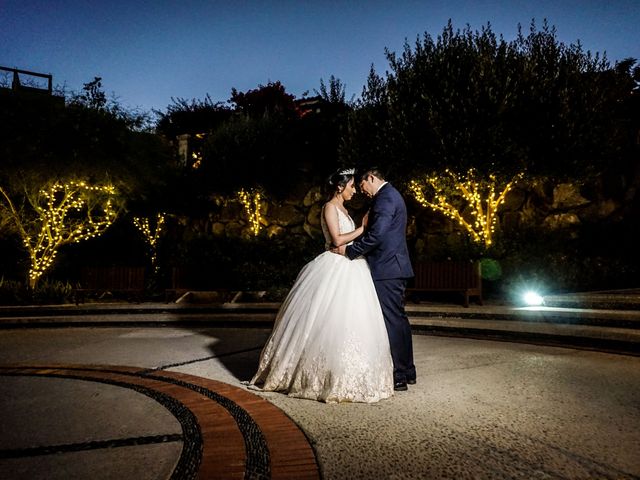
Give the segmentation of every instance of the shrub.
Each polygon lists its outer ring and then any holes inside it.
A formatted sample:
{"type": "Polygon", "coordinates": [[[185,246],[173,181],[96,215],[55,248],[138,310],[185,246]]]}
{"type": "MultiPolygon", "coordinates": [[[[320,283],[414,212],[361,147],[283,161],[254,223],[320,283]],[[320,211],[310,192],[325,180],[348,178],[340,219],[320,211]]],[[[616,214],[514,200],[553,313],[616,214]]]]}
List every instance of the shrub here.
{"type": "Polygon", "coordinates": [[[26,304],[29,297],[28,289],[24,283],[18,281],[1,279],[0,280],[0,305],[15,305],[26,304]]]}
{"type": "Polygon", "coordinates": [[[177,248],[175,254],[169,256],[174,259],[171,266],[181,266],[192,272],[194,288],[203,289],[267,290],[277,297],[282,295],[277,291],[290,288],[303,265],[322,252],[321,244],[305,236],[288,236],[280,238],[269,238],[265,235],[247,239],[216,237],[208,235],[200,235],[184,240],[177,248]]]}
{"type": "Polygon", "coordinates": [[[73,289],[72,285],[67,282],[62,282],[53,280],[41,282],[31,291],[25,283],[18,281],[0,278],[0,305],[17,305],[40,304],[55,304],[70,303],[72,299],[73,289]]]}
{"type": "Polygon", "coordinates": [[[500,262],[503,274],[499,285],[504,295],[509,296],[525,287],[530,288],[537,288],[548,293],[554,293],[603,290],[636,287],[639,272],[637,253],[627,245],[629,239],[617,234],[617,228],[610,226],[606,228],[597,228],[585,227],[573,238],[565,232],[523,231],[508,241],[502,242],[496,259],[500,262]],[[596,238],[596,231],[600,232],[601,239],[596,238]]]}
{"type": "Polygon", "coordinates": [[[31,302],[35,304],[52,304],[69,303],[72,301],[73,289],[72,284],[65,282],[51,280],[42,282],[31,292],[31,302]]]}

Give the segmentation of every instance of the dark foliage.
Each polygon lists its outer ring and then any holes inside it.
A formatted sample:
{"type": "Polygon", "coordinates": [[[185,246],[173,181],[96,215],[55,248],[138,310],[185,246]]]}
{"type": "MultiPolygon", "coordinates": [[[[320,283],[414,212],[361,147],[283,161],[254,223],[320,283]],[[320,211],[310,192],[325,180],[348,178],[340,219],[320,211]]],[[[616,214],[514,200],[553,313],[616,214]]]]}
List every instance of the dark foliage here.
{"type": "Polygon", "coordinates": [[[82,178],[94,183],[110,182],[115,184],[122,195],[128,198],[130,208],[147,210],[149,204],[167,195],[157,193],[166,189],[173,175],[169,167],[172,163],[172,153],[165,140],[154,134],[135,130],[135,114],[108,100],[101,90],[100,78],[85,85],[85,93],[71,98],[67,104],[54,97],[40,95],[4,94],[0,99],[0,122],[4,126],[0,131],[0,183],[11,191],[19,192],[26,188],[33,188],[56,179],[65,180],[75,178],[82,178]]]}
{"type": "Polygon", "coordinates": [[[239,92],[233,87],[230,102],[235,105],[235,110],[248,116],[255,118],[260,118],[274,115],[290,119],[292,119],[298,116],[298,110],[295,103],[295,96],[290,94],[286,93],[285,88],[279,81],[274,82],[269,82],[266,86],[260,85],[255,89],[250,90],[246,92],[239,92]]]}
{"type": "Polygon", "coordinates": [[[200,191],[205,191],[232,194],[242,188],[261,188],[272,198],[284,198],[296,191],[300,183],[319,182],[338,164],[337,155],[340,137],[349,107],[341,101],[334,78],[333,96],[328,101],[322,98],[306,99],[302,102],[296,102],[293,95],[287,94],[284,88],[278,81],[244,93],[234,90],[231,102],[236,105],[236,112],[209,135],[203,148],[203,162],[199,172],[194,174],[194,179],[200,182],[200,191]]]}
{"type": "Polygon", "coordinates": [[[568,237],[565,232],[523,231],[518,235],[505,240],[501,247],[502,253],[496,258],[502,267],[502,276],[496,284],[498,293],[507,298],[521,294],[525,288],[537,290],[544,293],[560,293],[564,292],[610,290],[637,286],[637,279],[640,274],[640,254],[635,246],[639,228],[627,223],[615,225],[587,225],[578,234],[568,237]]]}
{"type": "Polygon", "coordinates": [[[190,101],[180,98],[172,99],[172,104],[167,107],[166,112],[158,111],[155,112],[158,118],[156,125],[156,131],[167,138],[172,139],[181,134],[188,134],[192,135],[208,133],[214,130],[224,122],[229,119],[232,113],[232,109],[221,102],[213,102],[209,96],[206,96],[204,100],[193,99],[190,101]]]}
{"type": "Polygon", "coordinates": [[[212,289],[221,288],[235,290],[265,290],[272,291],[290,287],[303,265],[322,252],[322,244],[305,236],[270,238],[265,236],[249,239],[235,239],[202,235],[197,235],[186,239],[174,246],[176,252],[170,255],[172,261],[167,270],[175,266],[184,267],[192,276],[191,280],[196,289],[212,289]]]}
{"type": "Polygon", "coordinates": [[[386,51],[390,69],[384,79],[372,69],[361,100],[350,123],[350,132],[342,152],[343,156],[358,163],[365,162],[370,158],[379,159],[401,178],[449,168],[462,172],[472,167],[480,171],[512,176],[515,172],[525,170],[532,176],[552,176],[558,179],[592,176],[613,163],[618,163],[629,155],[628,133],[624,109],[634,85],[628,68],[612,68],[604,58],[583,51],[579,44],[565,45],[557,40],[555,29],[545,23],[539,31],[533,22],[528,35],[520,33],[515,41],[508,42],[494,34],[489,25],[475,32],[467,28],[455,31],[450,22],[436,41],[427,33],[412,46],[407,43],[400,54],[386,51]]]}
{"type": "Polygon", "coordinates": [[[73,287],[69,282],[49,281],[40,282],[35,289],[31,289],[24,283],[17,281],[0,278],[0,305],[18,305],[41,304],[52,304],[71,303],[73,294],[73,287]]]}

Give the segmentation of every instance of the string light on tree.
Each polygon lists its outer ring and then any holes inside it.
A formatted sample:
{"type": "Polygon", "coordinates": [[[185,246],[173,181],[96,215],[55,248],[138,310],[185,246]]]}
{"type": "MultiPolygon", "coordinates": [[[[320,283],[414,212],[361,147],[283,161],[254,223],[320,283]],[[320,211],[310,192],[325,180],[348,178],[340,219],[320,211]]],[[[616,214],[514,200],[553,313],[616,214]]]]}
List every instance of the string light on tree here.
{"type": "Polygon", "coordinates": [[[439,177],[434,175],[427,177],[422,182],[414,179],[409,183],[409,188],[417,202],[421,204],[443,214],[458,223],[471,237],[475,242],[484,243],[486,248],[492,245],[498,218],[497,214],[499,207],[503,204],[507,194],[524,174],[520,173],[516,175],[502,187],[498,188],[498,182],[495,175],[489,175],[488,180],[477,181],[475,170],[470,169],[464,178],[447,169],[444,176],[439,177]],[[425,190],[429,191],[429,195],[425,194],[425,190]],[[466,217],[461,213],[465,211],[466,217]]]}
{"type": "Polygon", "coordinates": [[[199,152],[192,152],[192,168],[195,169],[199,169],[201,165],[202,161],[202,154],[199,152]]]}
{"type": "Polygon", "coordinates": [[[144,217],[133,217],[133,224],[142,234],[149,247],[150,251],[151,264],[155,271],[158,271],[157,258],[157,249],[159,240],[164,230],[165,219],[166,217],[164,213],[157,213],[155,221],[155,229],[152,231],[150,218],[144,217]]]}
{"type": "Polygon", "coordinates": [[[206,137],[206,133],[196,133],[195,136],[195,141],[199,146],[194,145],[193,150],[191,154],[192,159],[192,163],[191,165],[193,169],[198,169],[201,167],[203,158],[201,147],[202,142],[206,137]]]}
{"type": "Polygon", "coordinates": [[[114,205],[116,190],[113,185],[91,185],[84,181],[71,181],[67,183],[55,182],[40,190],[34,195],[27,194],[28,204],[33,208],[30,212],[24,209],[16,209],[8,194],[0,187],[0,193],[3,199],[1,207],[7,212],[15,224],[30,258],[29,281],[30,288],[34,288],[38,280],[52,266],[60,247],[66,244],[75,243],[99,236],[113,223],[117,216],[117,211],[114,205]]]}
{"type": "Polygon", "coordinates": [[[261,214],[262,203],[262,196],[260,191],[252,189],[248,192],[242,188],[237,194],[238,197],[245,210],[250,225],[250,229],[254,236],[258,235],[260,231],[263,218],[261,214]]]}

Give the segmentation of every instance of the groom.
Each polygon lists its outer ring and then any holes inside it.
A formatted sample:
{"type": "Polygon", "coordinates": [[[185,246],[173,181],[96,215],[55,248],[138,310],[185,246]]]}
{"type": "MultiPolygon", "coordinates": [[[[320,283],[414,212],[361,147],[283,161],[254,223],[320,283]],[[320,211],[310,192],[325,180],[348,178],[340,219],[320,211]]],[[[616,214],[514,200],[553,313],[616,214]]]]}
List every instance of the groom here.
{"type": "Polygon", "coordinates": [[[397,190],[385,180],[378,168],[370,168],[362,172],[359,178],[359,189],[373,200],[369,214],[367,227],[364,235],[350,245],[338,249],[337,253],[343,253],[351,260],[364,255],[369,265],[374,283],[381,306],[389,339],[394,368],[394,390],[407,390],[407,384],[416,384],[416,373],[413,357],[411,330],[404,308],[404,295],[407,279],[414,276],[410,261],[406,240],[407,211],[403,198],[397,190]]]}

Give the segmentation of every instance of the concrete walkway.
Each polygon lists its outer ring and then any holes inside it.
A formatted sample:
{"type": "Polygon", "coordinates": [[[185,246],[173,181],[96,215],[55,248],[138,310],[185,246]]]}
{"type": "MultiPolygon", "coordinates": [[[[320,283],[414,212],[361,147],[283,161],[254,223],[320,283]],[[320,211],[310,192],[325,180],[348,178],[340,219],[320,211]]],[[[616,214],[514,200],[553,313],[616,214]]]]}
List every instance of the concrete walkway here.
{"type": "MultiPolygon", "coordinates": [[[[419,379],[417,385],[379,404],[326,404],[289,398],[281,394],[248,392],[241,383],[254,373],[260,350],[270,332],[271,311],[261,306],[234,315],[224,311],[180,310],[160,305],[161,313],[142,306],[110,306],[116,312],[64,313],[33,309],[30,316],[5,315],[0,324],[0,469],[3,479],[45,478],[140,479],[173,478],[254,478],[395,479],[594,478],[615,479],[640,478],[640,357],[537,345],[429,335],[426,329],[413,337],[419,379]]],[[[419,321],[511,322],[496,310],[487,317],[467,316],[424,306],[424,315],[411,314],[416,329],[419,321]]],[[[632,331],[626,318],[618,318],[622,329],[632,331]]],[[[536,325],[546,323],[544,312],[536,325]]]]}

